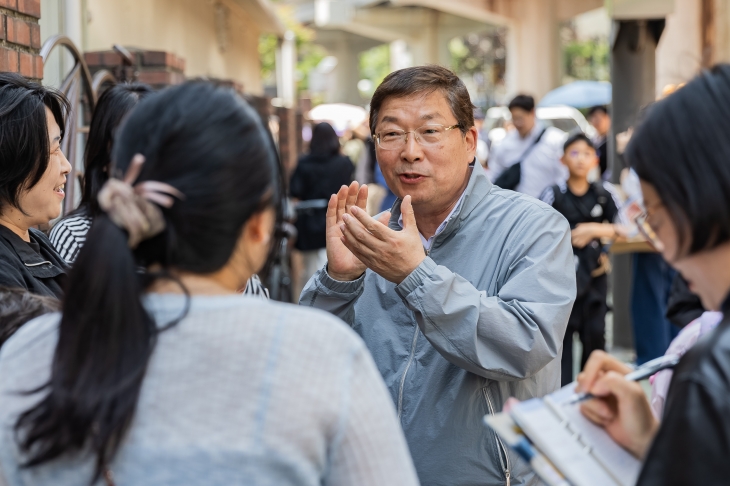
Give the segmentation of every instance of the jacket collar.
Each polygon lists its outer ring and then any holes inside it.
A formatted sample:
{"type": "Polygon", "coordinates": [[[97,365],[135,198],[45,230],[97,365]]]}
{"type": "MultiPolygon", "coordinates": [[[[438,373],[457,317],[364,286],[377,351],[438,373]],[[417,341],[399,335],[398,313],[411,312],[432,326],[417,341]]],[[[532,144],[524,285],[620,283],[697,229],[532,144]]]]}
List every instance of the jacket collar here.
{"type": "MultiPolygon", "coordinates": [[[[484,171],[479,164],[473,162],[470,177],[467,187],[464,192],[464,198],[457,211],[451,218],[444,229],[434,240],[445,238],[455,231],[461,224],[489,193],[492,189],[493,185],[486,176],[484,171]]],[[[400,208],[402,201],[400,198],[396,200],[391,209],[391,216],[388,226],[391,229],[401,231],[398,221],[401,214],[400,208]]]]}
{"type": "MultiPolygon", "coordinates": [[[[17,255],[26,267],[34,267],[44,264],[51,263],[41,255],[33,250],[23,239],[8,228],[0,224],[0,238],[5,240],[17,255]]],[[[43,243],[34,238],[33,230],[29,231],[31,241],[37,243],[42,248],[44,247],[43,243]]]]}

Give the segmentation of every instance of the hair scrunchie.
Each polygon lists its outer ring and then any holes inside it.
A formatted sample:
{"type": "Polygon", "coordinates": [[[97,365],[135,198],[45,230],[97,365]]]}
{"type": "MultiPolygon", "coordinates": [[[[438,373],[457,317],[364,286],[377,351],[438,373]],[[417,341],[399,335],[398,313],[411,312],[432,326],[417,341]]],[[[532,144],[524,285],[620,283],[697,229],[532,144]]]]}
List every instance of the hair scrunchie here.
{"type": "Polygon", "coordinates": [[[168,184],[156,181],[145,181],[132,185],[133,181],[137,178],[145,161],[145,156],[136,153],[123,180],[112,178],[108,180],[99,192],[98,199],[100,208],[104,210],[114,224],[128,232],[128,246],[133,250],[143,241],[159,234],[165,229],[165,219],[160,207],[170,208],[174,203],[174,198],[184,199],[184,195],[179,190],[168,184]]]}

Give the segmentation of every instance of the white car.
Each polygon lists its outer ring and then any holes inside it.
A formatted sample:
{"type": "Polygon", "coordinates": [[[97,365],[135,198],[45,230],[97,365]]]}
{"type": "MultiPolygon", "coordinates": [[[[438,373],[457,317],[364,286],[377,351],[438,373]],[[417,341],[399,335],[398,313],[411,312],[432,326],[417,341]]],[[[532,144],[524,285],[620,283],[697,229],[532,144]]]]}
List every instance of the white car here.
{"type": "MultiPolygon", "coordinates": [[[[552,106],[548,107],[536,107],[536,117],[548,126],[553,126],[567,133],[573,132],[579,130],[583,131],[589,138],[593,139],[596,135],[595,127],[591,126],[581,112],[572,107],[566,106],[552,106]]],[[[506,134],[505,123],[511,119],[511,115],[509,110],[505,105],[488,109],[486,116],[483,130],[487,132],[490,146],[493,147],[500,143],[506,134]]]]}

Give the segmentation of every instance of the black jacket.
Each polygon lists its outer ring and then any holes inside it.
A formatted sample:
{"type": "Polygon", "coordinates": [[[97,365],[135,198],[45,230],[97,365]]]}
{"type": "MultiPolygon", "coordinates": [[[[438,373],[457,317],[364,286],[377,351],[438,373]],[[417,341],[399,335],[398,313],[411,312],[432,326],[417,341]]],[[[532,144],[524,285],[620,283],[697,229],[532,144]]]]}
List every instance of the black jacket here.
{"type": "MultiPolygon", "coordinates": [[[[349,185],[353,179],[354,166],[348,157],[341,155],[326,156],[312,154],[301,157],[290,181],[290,193],[292,197],[303,201],[319,199],[327,200],[340,189],[341,185],[349,185]]],[[[296,247],[300,250],[313,250],[326,247],[326,228],[325,224],[326,212],[326,207],[297,212],[296,226],[298,233],[296,247]]]]}
{"type": "Polygon", "coordinates": [[[704,337],[686,353],[675,370],[669,390],[661,427],[650,449],[636,486],[697,485],[709,486],[730,484],[730,297],[723,304],[724,319],[713,332],[704,337]]]}
{"type": "Polygon", "coordinates": [[[681,328],[685,327],[691,322],[702,315],[704,311],[700,298],[690,291],[686,282],[678,272],[673,281],[667,303],[666,318],[673,324],[681,328]]]}
{"type": "Polygon", "coordinates": [[[65,262],[58,254],[47,237],[41,231],[30,229],[31,244],[28,243],[5,226],[0,225],[0,286],[25,289],[36,294],[59,298],[63,296],[62,287],[68,268],[65,262]],[[39,252],[35,251],[32,245],[37,245],[39,252]]]}

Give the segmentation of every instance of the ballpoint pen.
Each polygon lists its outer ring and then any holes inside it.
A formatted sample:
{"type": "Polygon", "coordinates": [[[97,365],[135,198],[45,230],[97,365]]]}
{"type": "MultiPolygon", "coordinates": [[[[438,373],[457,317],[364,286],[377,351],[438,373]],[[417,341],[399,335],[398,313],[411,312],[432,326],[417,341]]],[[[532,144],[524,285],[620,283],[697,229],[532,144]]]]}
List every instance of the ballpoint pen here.
{"type": "MultiPolygon", "coordinates": [[[[678,355],[667,355],[649,361],[645,363],[632,372],[625,375],[624,378],[629,381],[641,381],[649,377],[662,370],[675,367],[682,358],[678,355]]],[[[577,393],[570,397],[567,401],[563,402],[564,405],[570,405],[594,398],[593,394],[583,392],[577,393]]]]}

